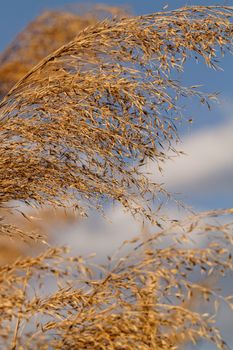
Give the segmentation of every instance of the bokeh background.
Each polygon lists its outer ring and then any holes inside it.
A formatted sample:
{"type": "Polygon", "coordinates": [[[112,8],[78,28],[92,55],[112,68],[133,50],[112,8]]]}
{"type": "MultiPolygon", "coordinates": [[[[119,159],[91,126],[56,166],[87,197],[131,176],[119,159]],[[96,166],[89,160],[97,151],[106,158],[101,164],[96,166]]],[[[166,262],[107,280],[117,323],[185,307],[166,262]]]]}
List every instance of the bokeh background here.
{"type": "MultiPolygon", "coordinates": [[[[219,102],[214,105],[211,111],[199,104],[187,103],[185,112],[192,117],[193,123],[184,122],[180,126],[181,142],[177,148],[187,154],[179,158],[175,157],[164,165],[163,175],[159,174],[154,164],[149,164],[148,169],[152,174],[153,179],[164,183],[170,192],[179,193],[179,198],[192,207],[195,211],[233,207],[233,80],[232,57],[229,53],[220,62],[222,70],[214,71],[204,66],[204,64],[192,62],[187,63],[183,74],[178,77],[184,84],[203,85],[202,90],[210,92],[219,92],[219,102]]],[[[140,223],[136,222],[116,204],[114,207],[107,208],[107,220],[93,212],[88,219],[61,225],[56,223],[49,229],[55,233],[57,243],[70,245],[74,253],[86,255],[96,251],[98,262],[104,261],[105,257],[112,254],[123,241],[132,237],[140,232],[142,228],[140,223]]],[[[44,10],[62,8],[66,8],[70,5],[70,1],[60,0],[42,0],[38,1],[24,0],[9,0],[1,2],[0,23],[0,51],[3,51],[19,32],[34,18],[44,10]]],[[[233,5],[230,1],[200,1],[186,0],[160,1],[132,0],[118,1],[100,1],[107,5],[120,6],[127,6],[133,14],[137,15],[154,12],[171,10],[175,8],[187,5],[233,5]]],[[[233,348],[232,324],[233,318],[222,309],[219,320],[220,324],[230,348],[233,348]]],[[[183,216],[183,212],[172,203],[168,203],[166,209],[169,216],[174,219],[183,216]]],[[[233,283],[232,278],[228,278],[225,283],[229,291],[233,291],[233,283]]],[[[198,349],[212,349],[200,343],[198,349]]],[[[91,3],[99,3],[99,1],[92,1],[91,3]]]]}

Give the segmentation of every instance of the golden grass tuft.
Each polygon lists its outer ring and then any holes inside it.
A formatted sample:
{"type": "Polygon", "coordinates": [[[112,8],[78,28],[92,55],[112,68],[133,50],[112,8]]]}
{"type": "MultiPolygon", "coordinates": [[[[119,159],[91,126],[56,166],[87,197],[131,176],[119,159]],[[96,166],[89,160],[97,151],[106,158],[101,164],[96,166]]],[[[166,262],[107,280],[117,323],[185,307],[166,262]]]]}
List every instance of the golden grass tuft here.
{"type": "Polygon", "coordinates": [[[184,98],[191,96],[199,98],[204,104],[208,98],[194,87],[184,87],[172,77],[171,70],[182,71],[185,60],[192,56],[202,57],[208,65],[215,67],[216,48],[231,49],[232,39],[232,7],[188,7],[179,10],[119,20],[105,20],[83,31],[73,40],[45,58],[18,82],[0,104],[1,141],[0,146],[0,202],[19,200],[29,203],[62,205],[72,205],[86,216],[89,207],[100,208],[103,201],[110,200],[118,201],[135,215],[139,214],[152,220],[151,201],[167,194],[160,184],[150,182],[140,168],[148,158],[154,160],[159,164],[168,158],[167,150],[174,150],[172,141],[177,140],[176,123],[181,113],[179,102],[184,98]]]}
{"type": "Polygon", "coordinates": [[[188,218],[184,222],[176,223],[164,230],[159,230],[150,237],[147,242],[142,242],[142,235],[129,242],[125,242],[123,246],[128,245],[129,252],[122,256],[119,252],[104,265],[99,266],[91,262],[91,257],[70,257],[64,248],[52,248],[39,256],[21,259],[12,264],[0,267],[0,290],[1,310],[0,345],[10,349],[136,349],[140,350],[153,349],[180,349],[187,343],[197,343],[201,338],[214,344],[220,349],[228,349],[215,324],[213,317],[223,301],[232,309],[232,297],[222,297],[208,281],[213,276],[224,275],[226,271],[232,271],[232,224],[207,224],[211,216],[229,215],[229,211],[220,211],[213,213],[205,213],[188,218]],[[209,235],[210,243],[197,248],[193,241],[197,241],[209,235]],[[184,247],[182,235],[191,246],[190,248],[184,247]],[[196,306],[196,297],[202,306],[200,311],[196,306]],[[169,238],[170,244],[166,243],[169,238]]]}
{"type": "MultiPolygon", "coordinates": [[[[178,138],[176,124],[182,113],[181,103],[185,97],[195,97],[208,104],[208,97],[193,87],[185,87],[175,79],[175,72],[182,72],[185,60],[194,56],[215,69],[217,53],[232,49],[232,7],[214,6],[193,6],[173,11],[122,19],[104,20],[86,28],[73,39],[74,31],[78,31],[86,20],[71,14],[43,14],[19,36],[19,52],[11,45],[0,63],[1,92],[22,74],[27,73],[8,93],[0,104],[0,206],[1,210],[0,233],[6,239],[43,240],[40,230],[35,234],[33,223],[21,227],[19,219],[12,223],[9,219],[10,212],[16,213],[15,200],[36,208],[47,205],[58,207],[77,208],[79,214],[87,215],[89,208],[100,210],[106,201],[118,201],[133,214],[153,223],[159,216],[153,209],[153,200],[168,195],[161,184],[152,184],[141,169],[148,158],[157,161],[159,169],[168,156],[178,138]],[[12,63],[17,55],[25,55],[26,70],[46,53],[52,37],[57,47],[70,36],[72,40],[49,55],[28,72],[21,71],[20,65],[16,64],[14,73],[12,63]],[[32,39],[32,33],[39,22],[42,30],[32,39]],[[12,76],[5,74],[5,82],[2,77],[7,66],[12,76]],[[36,44],[43,36],[45,40],[41,46],[36,44]],[[69,21],[68,31],[61,29],[69,21]],[[62,26],[56,29],[57,20],[62,26]],[[41,52],[33,49],[41,47],[41,52]]],[[[171,350],[180,349],[190,342],[196,343],[202,338],[222,349],[228,348],[214,322],[219,303],[226,302],[232,309],[232,296],[224,297],[214,290],[212,276],[223,276],[232,270],[232,223],[214,223],[212,217],[233,214],[231,209],[195,215],[165,228],[155,228],[155,232],[146,238],[141,236],[123,244],[128,252],[124,254],[121,249],[103,265],[97,265],[88,257],[71,257],[66,248],[52,247],[39,255],[21,258],[0,266],[0,347],[4,349],[74,349],[145,350],[154,349],[171,350]],[[195,300],[200,297],[203,301],[203,310],[199,311],[195,300]],[[201,236],[206,237],[207,243],[197,246],[201,236]]]]}

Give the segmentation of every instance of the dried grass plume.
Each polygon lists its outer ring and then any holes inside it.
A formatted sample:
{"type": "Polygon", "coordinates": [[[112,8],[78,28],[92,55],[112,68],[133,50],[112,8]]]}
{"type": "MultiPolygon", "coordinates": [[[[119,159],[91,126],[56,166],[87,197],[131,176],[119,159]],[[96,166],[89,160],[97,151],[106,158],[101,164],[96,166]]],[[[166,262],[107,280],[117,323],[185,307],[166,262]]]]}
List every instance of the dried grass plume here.
{"type": "MultiPolygon", "coordinates": [[[[29,26],[18,38],[21,45],[16,49],[13,43],[2,57],[0,63],[1,94],[19,77],[21,78],[0,102],[0,232],[5,239],[44,240],[40,233],[35,234],[7,221],[7,211],[18,211],[14,204],[18,201],[37,207],[51,206],[76,208],[80,214],[87,215],[89,208],[102,209],[107,201],[118,201],[135,216],[154,222],[153,200],[169,195],[161,184],[151,183],[142,169],[148,158],[157,162],[159,170],[168,157],[169,150],[176,152],[174,141],[179,140],[175,126],[182,114],[181,104],[186,97],[194,97],[207,104],[212,95],[205,95],[194,86],[186,87],[176,80],[176,72],[182,72],[186,60],[192,58],[202,60],[210,67],[216,68],[217,54],[232,49],[232,7],[216,6],[194,6],[172,11],[136,17],[105,19],[96,24],[96,17],[79,17],[71,14],[45,13],[29,26]],[[36,64],[47,53],[52,39],[56,50],[36,64]],[[18,62],[14,67],[16,54],[24,58],[24,67],[18,62]],[[39,23],[40,29],[35,41],[30,39],[39,23]],[[37,38],[40,42],[41,52],[33,49],[37,38]],[[84,22],[92,25],[73,36],[83,27],[84,22]]],[[[123,247],[128,246],[128,253],[114,256],[101,266],[92,262],[90,257],[71,257],[65,248],[52,247],[39,255],[21,258],[0,266],[0,348],[15,350],[30,349],[147,350],[152,349],[171,350],[180,349],[188,343],[196,344],[202,338],[222,349],[228,348],[214,322],[219,304],[225,303],[232,309],[232,296],[223,297],[211,287],[212,276],[220,276],[232,271],[232,222],[213,222],[213,217],[232,215],[233,209],[198,214],[164,228],[157,228],[148,238],[136,237],[132,242],[123,242],[123,247]],[[204,300],[204,307],[213,307],[204,312],[195,308],[197,295],[204,300]],[[197,247],[200,236],[208,237],[207,243],[197,247]]],[[[19,252],[12,250],[18,257],[19,252]]]]}

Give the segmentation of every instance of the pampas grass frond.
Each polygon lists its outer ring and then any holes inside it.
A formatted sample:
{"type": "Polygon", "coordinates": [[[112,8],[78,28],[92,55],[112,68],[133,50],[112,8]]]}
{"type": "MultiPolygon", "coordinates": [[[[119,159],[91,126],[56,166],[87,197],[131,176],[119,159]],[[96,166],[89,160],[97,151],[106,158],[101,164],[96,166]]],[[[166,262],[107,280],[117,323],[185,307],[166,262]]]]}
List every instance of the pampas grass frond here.
{"type": "Polygon", "coordinates": [[[146,242],[142,242],[142,236],[123,244],[128,246],[128,254],[119,256],[120,252],[104,266],[98,266],[91,262],[91,257],[70,257],[64,248],[52,248],[37,257],[26,258],[18,260],[14,263],[0,267],[1,332],[0,337],[2,346],[11,345],[13,340],[14,348],[33,349],[108,349],[145,350],[154,349],[175,350],[190,342],[197,343],[200,338],[216,345],[218,349],[228,349],[215,325],[213,315],[217,310],[218,304],[225,303],[232,309],[232,299],[216,292],[211,284],[211,276],[224,275],[226,271],[232,271],[233,265],[231,253],[232,247],[232,224],[217,225],[213,226],[205,222],[210,216],[229,215],[230,211],[212,213],[202,213],[164,230],[160,230],[150,237],[150,250],[146,242]],[[193,244],[193,239],[200,240],[200,236],[206,237],[211,232],[213,241],[205,246],[198,248],[193,244]],[[190,243],[194,247],[184,248],[181,235],[186,235],[186,243],[190,243]],[[176,239],[162,248],[163,245],[171,235],[176,239]],[[196,306],[196,297],[203,306],[199,312],[196,306]]]}
{"type": "MultiPolygon", "coordinates": [[[[161,184],[152,183],[143,172],[143,166],[148,158],[157,161],[159,170],[171,150],[177,153],[173,143],[178,139],[176,124],[181,115],[181,101],[187,97],[197,97],[203,104],[215,96],[207,96],[194,87],[185,87],[176,80],[176,72],[182,72],[186,59],[194,57],[204,61],[209,66],[215,68],[217,53],[232,49],[232,7],[210,6],[193,6],[174,11],[121,19],[107,19],[86,28],[73,39],[74,32],[84,25],[76,15],[57,13],[52,18],[46,13],[29,26],[19,37],[19,50],[12,45],[1,58],[0,79],[8,69],[13,75],[7,75],[1,91],[13,83],[17,76],[27,73],[7,94],[0,105],[0,233],[5,239],[44,240],[39,231],[34,233],[33,222],[22,228],[17,220],[13,224],[9,219],[9,212],[17,212],[14,201],[20,201],[36,208],[46,205],[77,208],[80,214],[86,215],[90,207],[101,210],[106,200],[118,201],[133,214],[154,221],[153,200],[168,195],[161,184]],[[22,56],[28,50],[29,56],[25,58],[26,70],[46,53],[52,37],[56,47],[69,38],[69,42],[50,54],[28,72],[16,65],[15,74],[12,69],[16,52],[22,56]],[[31,41],[35,23],[41,23],[38,40],[45,36],[51,22],[51,33],[33,55],[33,46],[37,41],[31,41]],[[54,25],[61,19],[62,26],[69,22],[67,33],[54,25]]],[[[212,217],[231,216],[233,209],[196,214],[182,221],[176,221],[164,228],[157,226],[152,234],[127,242],[103,265],[96,264],[88,257],[71,257],[66,248],[50,248],[39,255],[21,258],[18,250],[14,250],[15,260],[0,266],[0,348],[15,350],[29,349],[146,350],[152,349],[177,350],[190,343],[196,344],[201,338],[216,345],[219,350],[228,348],[214,322],[218,307],[223,302],[232,308],[232,296],[224,297],[214,290],[212,277],[224,276],[233,270],[232,255],[232,224],[224,219],[223,223],[213,222],[212,217]],[[197,298],[201,300],[206,312],[195,307],[197,298]],[[201,236],[208,239],[197,246],[201,236]]]]}
{"type": "Polygon", "coordinates": [[[3,100],[0,106],[1,143],[0,174],[0,203],[16,200],[40,204],[73,205],[86,215],[89,206],[99,208],[106,199],[117,200],[135,215],[139,214],[152,220],[150,201],[166,193],[161,184],[152,184],[139,168],[149,158],[160,163],[168,158],[166,150],[173,149],[172,142],[177,139],[176,122],[180,115],[179,100],[184,97],[195,96],[203,102],[207,101],[206,96],[193,87],[185,87],[171,77],[171,70],[182,71],[185,60],[192,55],[202,57],[209,66],[215,66],[216,48],[231,49],[232,39],[232,7],[188,7],[179,10],[119,20],[105,20],[83,31],[73,40],[45,58],[18,82],[3,100]]]}

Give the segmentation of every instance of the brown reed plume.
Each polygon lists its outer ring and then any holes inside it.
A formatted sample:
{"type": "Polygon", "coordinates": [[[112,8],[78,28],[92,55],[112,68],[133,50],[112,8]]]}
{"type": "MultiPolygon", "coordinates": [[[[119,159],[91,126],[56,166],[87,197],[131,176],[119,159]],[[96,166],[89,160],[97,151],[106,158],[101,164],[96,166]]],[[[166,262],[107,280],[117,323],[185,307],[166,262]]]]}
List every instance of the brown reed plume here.
{"type": "MultiPolygon", "coordinates": [[[[34,258],[24,258],[12,264],[0,267],[0,289],[1,311],[0,343],[2,349],[106,349],[147,350],[154,349],[171,350],[180,349],[187,343],[198,344],[200,338],[216,345],[218,349],[229,349],[223,339],[215,324],[213,316],[218,309],[218,305],[225,303],[232,309],[232,297],[224,297],[205,282],[211,275],[222,274],[233,269],[231,252],[232,242],[232,223],[220,225],[205,223],[206,219],[210,220],[213,213],[203,213],[202,216],[194,216],[167,229],[158,231],[150,237],[150,249],[143,250],[148,242],[141,242],[141,236],[123,244],[131,246],[128,254],[110,259],[105,266],[97,266],[91,262],[91,258],[70,257],[64,249],[53,248],[34,258]],[[182,241],[184,235],[188,243],[199,242],[201,237],[205,237],[211,232],[212,242],[199,248],[185,248],[182,241]],[[192,306],[195,295],[204,300],[204,307],[199,311],[192,306]],[[161,248],[169,236],[173,237],[171,244],[161,248]],[[214,308],[212,312],[208,305],[214,308]]],[[[233,213],[231,211],[214,212],[216,216],[233,213]]]]}
{"type": "MultiPolygon", "coordinates": [[[[0,55],[0,95],[5,95],[10,88],[36,64],[55,49],[74,38],[77,33],[82,29],[90,25],[95,23],[103,17],[122,17],[127,15],[127,9],[99,4],[93,5],[78,5],[72,5],[69,12],[64,10],[48,11],[44,12],[28,25],[23,32],[19,34],[3,53],[0,55]]],[[[32,220],[28,218],[22,222],[23,215],[13,215],[4,209],[0,211],[0,217],[6,219],[5,224],[1,226],[1,235],[11,237],[12,233],[19,238],[24,239],[28,242],[28,238],[33,240],[40,241],[47,237],[45,233],[42,237],[42,229],[38,220],[32,220]],[[24,234],[28,231],[28,235],[24,234]]],[[[0,247],[7,254],[2,254],[2,257],[15,256],[17,250],[20,256],[23,252],[19,248],[20,243],[18,240],[16,249],[15,242],[11,242],[7,250],[7,244],[3,236],[0,247]]],[[[41,211],[36,210],[33,214],[36,218],[39,214],[41,220],[45,220],[44,213],[50,209],[46,208],[41,211]]],[[[57,211],[56,215],[53,208],[49,213],[50,219],[56,216],[58,220],[61,219],[61,211],[57,211]]],[[[66,211],[66,220],[71,211],[66,211]]]]}
{"type": "Polygon", "coordinates": [[[166,193],[160,184],[152,184],[139,168],[149,158],[159,163],[167,159],[166,149],[173,149],[171,142],[177,138],[175,122],[180,115],[179,100],[193,95],[205,103],[206,97],[194,87],[184,87],[172,77],[171,70],[182,71],[185,60],[192,55],[202,57],[209,66],[215,67],[216,48],[231,50],[232,38],[232,7],[188,7],[179,10],[120,20],[105,20],[81,32],[75,39],[48,56],[35,67],[9,92],[0,105],[1,124],[0,163],[0,202],[4,203],[13,200],[20,200],[27,203],[63,205],[73,205],[86,215],[89,206],[97,208],[107,199],[117,200],[133,213],[152,219],[150,200],[166,193]]]}
{"type": "MultiPolygon", "coordinates": [[[[180,102],[187,97],[196,97],[208,104],[208,98],[194,87],[183,87],[175,78],[175,71],[182,71],[186,59],[193,57],[203,59],[210,67],[215,67],[218,50],[232,50],[232,7],[197,7],[184,7],[175,11],[119,20],[105,20],[86,29],[73,40],[45,58],[20,80],[6,96],[0,105],[0,206],[4,212],[6,204],[14,208],[12,201],[22,201],[35,207],[48,204],[56,206],[73,206],[85,214],[92,205],[98,210],[107,199],[118,201],[134,214],[153,220],[152,200],[167,193],[160,184],[152,184],[141,170],[147,158],[158,161],[158,167],[167,159],[169,150],[173,150],[173,141],[178,139],[175,124],[181,113],[180,102]]],[[[126,255],[110,259],[104,266],[97,266],[84,257],[70,257],[65,249],[52,248],[38,256],[18,259],[11,264],[0,266],[0,344],[3,349],[72,349],[147,350],[152,349],[175,350],[190,342],[196,343],[201,338],[213,343],[220,349],[228,349],[214,323],[214,318],[218,303],[225,302],[232,308],[232,297],[222,297],[205,281],[216,272],[223,275],[232,269],[232,223],[214,224],[210,216],[230,215],[233,211],[229,209],[194,216],[163,229],[159,229],[145,241],[140,237],[124,244],[131,247],[126,255]],[[190,306],[196,293],[215,308],[212,315],[209,310],[203,313],[190,306]],[[200,236],[209,234],[207,245],[186,247],[184,243],[197,243],[200,236]]],[[[28,238],[23,229],[4,221],[4,214],[0,228],[2,235],[13,238],[18,237],[42,240],[42,236],[29,232],[28,238]]]]}

